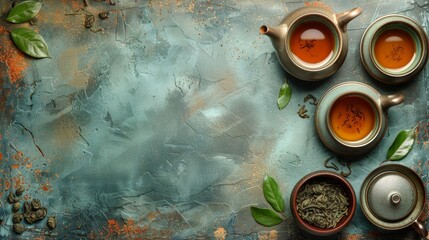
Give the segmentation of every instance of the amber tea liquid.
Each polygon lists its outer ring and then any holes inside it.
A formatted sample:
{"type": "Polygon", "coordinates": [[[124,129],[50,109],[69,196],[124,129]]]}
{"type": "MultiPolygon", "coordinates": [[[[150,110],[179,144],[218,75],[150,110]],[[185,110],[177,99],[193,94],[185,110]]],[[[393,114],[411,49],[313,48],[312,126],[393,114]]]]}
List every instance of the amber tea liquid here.
{"type": "Polygon", "coordinates": [[[293,32],[290,39],[290,48],[292,52],[295,56],[301,60],[306,63],[313,63],[311,64],[319,63],[331,56],[333,52],[335,41],[333,34],[329,28],[322,23],[315,21],[309,21],[300,24],[293,32]]]}
{"type": "Polygon", "coordinates": [[[329,115],[329,123],[331,128],[336,135],[340,138],[347,141],[355,141],[360,140],[367,136],[373,129],[375,125],[375,113],[372,107],[369,102],[362,98],[357,96],[347,96],[336,100],[331,108],[329,115]]]}
{"type": "Polygon", "coordinates": [[[383,32],[377,39],[374,48],[375,57],[378,63],[385,68],[396,69],[406,66],[412,59],[415,54],[416,47],[412,38],[406,31],[399,29],[391,29],[383,32]]]}

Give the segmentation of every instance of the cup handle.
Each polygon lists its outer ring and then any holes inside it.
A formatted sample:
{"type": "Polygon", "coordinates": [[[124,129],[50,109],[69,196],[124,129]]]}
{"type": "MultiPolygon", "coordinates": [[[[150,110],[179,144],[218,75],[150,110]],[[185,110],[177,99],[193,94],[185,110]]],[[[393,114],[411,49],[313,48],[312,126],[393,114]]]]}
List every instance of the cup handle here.
{"type": "Polygon", "coordinates": [[[342,30],[344,33],[345,31],[346,33],[348,21],[349,22],[361,14],[363,8],[357,7],[348,11],[341,13],[336,14],[336,18],[339,26],[342,30]]]}
{"type": "Polygon", "coordinates": [[[388,95],[382,95],[380,99],[382,107],[386,109],[399,104],[403,102],[405,98],[405,95],[401,93],[396,93],[398,94],[388,95]]]}
{"type": "Polygon", "coordinates": [[[412,226],[415,231],[422,237],[426,239],[429,239],[429,235],[428,232],[423,223],[418,220],[414,222],[413,222],[412,226]]]}

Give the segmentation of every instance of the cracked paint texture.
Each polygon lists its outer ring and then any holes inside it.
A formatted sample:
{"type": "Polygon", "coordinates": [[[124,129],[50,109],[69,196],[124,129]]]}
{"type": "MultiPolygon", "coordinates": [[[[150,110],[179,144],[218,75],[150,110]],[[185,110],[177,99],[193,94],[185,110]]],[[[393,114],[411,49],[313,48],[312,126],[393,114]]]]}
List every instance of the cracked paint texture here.
{"type": "MultiPolygon", "coordinates": [[[[0,0],[1,19],[0,24],[0,165],[1,176],[0,239],[12,239],[17,237],[12,231],[11,208],[6,202],[7,193],[20,185],[25,185],[27,198],[40,198],[49,215],[57,216],[59,226],[53,231],[46,231],[46,220],[28,227],[21,238],[101,239],[314,239],[298,230],[287,206],[285,222],[273,228],[266,228],[255,223],[250,214],[249,205],[267,205],[262,194],[262,179],[267,172],[278,181],[286,202],[295,183],[308,172],[324,169],[323,161],[332,155],[317,137],[314,126],[314,105],[307,105],[309,119],[302,119],[296,114],[306,95],[310,93],[318,98],[334,84],[353,80],[367,83],[383,93],[405,92],[405,103],[390,109],[388,131],[382,142],[366,156],[353,162],[350,180],[357,194],[366,175],[383,161],[388,148],[398,132],[420,123],[418,140],[414,149],[401,163],[413,168],[428,183],[429,128],[428,123],[429,74],[427,67],[409,84],[396,87],[379,84],[367,75],[359,60],[359,41],[366,27],[375,19],[388,13],[398,13],[414,18],[428,31],[429,19],[429,3],[423,0],[379,1],[323,1],[339,13],[357,5],[363,8],[363,14],[348,24],[349,50],[345,63],[334,76],[319,83],[303,83],[287,74],[280,66],[269,39],[257,33],[261,24],[276,25],[288,13],[304,5],[303,1],[267,1],[119,0],[114,4],[88,0],[89,6],[84,8],[84,0],[44,0],[36,26],[23,25],[37,30],[47,41],[52,59],[35,60],[24,56],[14,48],[7,31],[17,27],[3,20],[10,9],[12,1],[0,0]],[[286,78],[293,91],[291,102],[280,112],[276,104],[278,93],[286,78]],[[84,27],[85,14],[93,14],[96,18],[92,31],[84,27]],[[98,14],[109,10],[109,17],[104,20],[98,19],[98,14]]],[[[331,239],[417,239],[416,234],[409,228],[394,233],[381,230],[371,225],[358,207],[354,218],[347,228],[331,239]]],[[[422,218],[427,219],[429,213],[426,209],[422,218]]]]}

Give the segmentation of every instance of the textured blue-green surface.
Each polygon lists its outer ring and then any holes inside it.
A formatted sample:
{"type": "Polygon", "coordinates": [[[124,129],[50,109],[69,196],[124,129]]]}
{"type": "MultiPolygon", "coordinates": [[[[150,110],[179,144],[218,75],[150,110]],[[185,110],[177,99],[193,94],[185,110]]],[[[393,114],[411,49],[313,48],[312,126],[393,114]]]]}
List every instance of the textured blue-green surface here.
{"type": "MultiPolygon", "coordinates": [[[[427,157],[429,152],[427,127],[429,82],[427,66],[410,84],[393,87],[378,83],[367,75],[359,60],[359,42],[365,28],[375,19],[388,13],[398,13],[415,18],[428,32],[429,4],[423,0],[351,1],[323,1],[339,13],[359,5],[364,12],[349,24],[349,50],[345,63],[335,75],[318,83],[303,83],[287,74],[280,66],[269,39],[258,34],[261,24],[276,25],[289,12],[305,4],[301,1],[258,1],[254,0],[180,1],[117,0],[115,5],[88,0],[89,6],[84,8],[84,0],[44,0],[36,26],[24,25],[38,30],[48,43],[51,59],[36,60],[24,57],[27,66],[20,77],[7,55],[13,47],[7,32],[1,31],[0,92],[2,194],[0,238],[17,238],[12,231],[11,210],[5,198],[20,178],[27,190],[26,195],[40,200],[58,220],[58,227],[53,231],[45,231],[46,220],[31,226],[20,238],[27,239],[42,236],[65,239],[100,238],[185,239],[206,238],[229,239],[312,239],[299,231],[291,218],[288,201],[292,188],[301,177],[312,171],[324,169],[323,160],[333,155],[323,146],[314,129],[314,106],[306,104],[310,118],[302,119],[296,114],[305,96],[310,93],[319,98],[330,86],[351,80],[365,82],[386,94],[402,91],[406,94],[406,102],[390,109],[388,131],[381,143],[369,154],[351,163],[352,173],[349,179],[358,195],[363,178],[385,159],[387,150],[397,133],[421,122],[418,142],[414,149],[401,163],[415,169],[426,183],[428,179],[427,157]],[[285,195],[288,220],[275,228],[266,228],[255,223],[250,214],[249,205],[266,205],[261,188],[265,172],[274,177],[285,195]],[[286,78],[293,91],[291,102],[284,110],[278,110],[276,99],[286,78]],[[85,14],[93,14],[96,18],[92,31],[84,27],[85,14]],[[96,14],[110,10],[109,18],[101,21],[96,14]]],[[[383,231],[369,224],[359,207],[351,224],[334,239],[419,239],[411,229],[395,232],[383,231]]],[[[1,18],[0,25],[9,30],[17,27],[4,21],[13,1],[0,0],[1,18]]]]}

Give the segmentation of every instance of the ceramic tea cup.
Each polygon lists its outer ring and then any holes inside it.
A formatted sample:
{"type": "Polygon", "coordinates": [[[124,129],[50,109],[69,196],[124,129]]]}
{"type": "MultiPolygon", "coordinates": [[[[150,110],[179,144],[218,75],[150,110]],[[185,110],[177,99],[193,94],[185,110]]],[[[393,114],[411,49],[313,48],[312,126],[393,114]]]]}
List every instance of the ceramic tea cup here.
{"type": "Polygon", "coordinates": [[[343,63],[347,54],[348,47],[347,24],[361,13],[361,8],[355,8],[342,13],[335,13],[329,6],[320,5],[318,6],[307,6],[297,9],[286,16],[278,27],[269,27],[265,25],[260,27],[260,33],[271,38],[271,40],[281,64],[286,71],[297,78],[309,81],[317,81],[328,77],[335,73],[343,63]]]}
{"type": "Polygon", "coordinates": [[[351,82],[336,84],[324,94],[320,99],[316,109],[315,119],[316,131],[323,143],[331,150],[339,155],[346,157],[355,157],[360,156],[368,152],[380,142],[384,135],[387,128],[387,110],[391,107],[396,105],[402,103],[405,97],[402,93],[391,95],[382,95],[369,85],[359,82],[351,82]]]}
{"type": "Polygon", "coordinates": [[[387,84],[399,84],[404,83],[412,79],[423,69],[427,61],[428,53],[428,40],[426,34],[420,24],[411,18],[397,14],[390,14],[377,19],[367,28],[362,37],[360,47],[360,54],[362,63],[369,74],[376,79],[387,84]]]}
{"type": "Polygon", "coordinates": [[[360,193],[360,197],[361,209],[368,220],[375,225],[383,229],[390,230],[397,230],[412,226],[424,239],[429,239],[428,232],[420,218],[425,208],[425,187],[420,177],[411,169],[405,166],[398,164],[385,164],[375,169],[367,176],[362,185],[360,193]]]}
{"type": "MultiPolygon", "coordinates": [[[[299,227],[307,233],[318,236],[326,236],[336,234],[349,224],[354,215],[356,208],[356,198],[354,190],[352,186],[343,176],[331,171],[322,170],[320,171],[316,171],[308,174],[298,181],[292,191],[290,199],[290,208],[292,212],[292,215],[299,227]],[[301,192],[306,188],[311,188],[310,191],[315,192],[322,201],[324,200],[329,203],[329,207],[332,207],[332,204],[343,204],[337,200],[339,199],[343,199],[347,209],[341,217],[334,227],[323,228],[314,224],[309,223],[305,217],[301,217],[300,212],[304,215],[302,206],[307,204],[300,201],[304,198],[301,192]],[[325,184],[330,184],[338,187],[341,191],[333,191],[333,189],[328,189],[325,184]]],[[[324,211],[323,202],[319,210],[324,211]]],[[[311,198],[303,201],[306,201],[312,202],[311,198]]]]}

